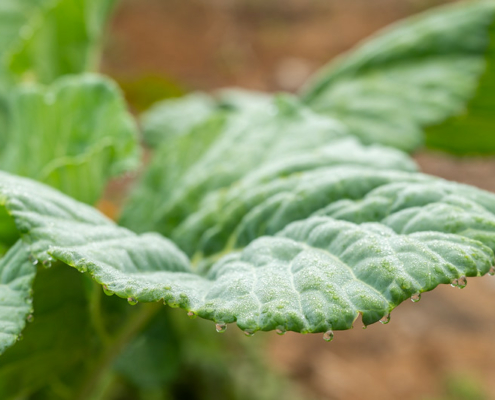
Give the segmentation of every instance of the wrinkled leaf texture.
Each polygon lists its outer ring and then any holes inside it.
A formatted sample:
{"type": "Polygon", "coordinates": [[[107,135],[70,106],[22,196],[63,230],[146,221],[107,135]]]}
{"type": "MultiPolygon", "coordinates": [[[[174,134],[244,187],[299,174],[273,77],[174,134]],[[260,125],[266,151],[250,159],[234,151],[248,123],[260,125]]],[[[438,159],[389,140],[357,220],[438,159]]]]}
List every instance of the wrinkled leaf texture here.
{"type": "MultiPolygon", "coordinates": [[[[316,332],[350,328],[360,313],[365,324],[372,324],[387,315],[406,298],[463,277],[479,276],[488,272],[494,263],[495,237],[495,195],[473,188],[418,173],[413,162],[403,152],[380,146],[365,146],[349,136],[352,126],[315,114],[290,96],[282,95],[258,107],[240,106],[226,113],[216,110],[204,120],[166,134],[156,158],[123,215],[122,222],[139,233],[118,226],[95,210],[42,184],[0,171],[0,204],[13,220],[25,246],[32,258],[45,262],[55,259],[88,274],[106,290],[133,303],[161,301],[217,323],[221,331],[224,323],[236,322],[248,335],[260,330],[316,332]],[[160,235],[171,236],[178,245],[160,235]],[[144,229],[160,233],[141,233],[144,229]]],[[[21,317],[11,328],[11,338],[19,333],[24,323],[21,317]]],[[[18,315],[27,315],[30,310],[23,308],[18,315]]]]}
{"type": "Polygon", "coordinates": [[[493,152],[495,148],[492,132],[495,128],[493,113],[493,95],[495,76],[494,60],[495,20],[495,3],[490,0],[465,2],[441,7],[405,20],[386,28],[354,49],[333,61],[319,71],[303,88],[301,95],[304,102],[314,110],[342,121],[363,143],[379,143],[412,152],[425,142],[424,131],[427,127],[427,143],[433,147],[464,154],[493,152]]]}

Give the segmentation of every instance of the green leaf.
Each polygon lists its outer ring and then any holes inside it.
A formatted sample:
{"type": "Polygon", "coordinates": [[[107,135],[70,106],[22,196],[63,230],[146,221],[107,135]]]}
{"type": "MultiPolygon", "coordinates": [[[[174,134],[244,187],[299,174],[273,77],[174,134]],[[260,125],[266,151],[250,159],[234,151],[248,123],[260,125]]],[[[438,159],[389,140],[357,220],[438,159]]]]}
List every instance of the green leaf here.
{"type": "Polygon", "coordinates": [[[104,25],[116,0],[5,0],[0,10],[0,21],[9,20],[8,24],[2,28],[5,35],[0,44],[0,52],[3,56],[9,73],[17,79],[29,79],[44,83],[50,83],[62,75],[78,73],[90,70],[94,70],[99,60],[100,43],[104,25]]]}
{"type": "Polygon", "coordinates": [[[198,129],[210,119],[218,118],[224,113],[241,110],[258,109],[265,107],[272,107],[273,96],[264,93],[235,88],[226,88],[216,92],[213,97],[200,92],[192,93],[180,98],[164,100],[156,104],[141,116],[145,142],[152,147],[157,147],[167,141],[172,140],[177,136],[186,135],[194,128],[198,129]]]}
{"type": "Polygon", "coordinates": [[[108,79],[95,75],[86,74],[80,76],[64,77],[47,87],[35,85],[20,87],[13,91],[9,97],[7,130],[0,135],[5,144],[0,150],[0,169],[36,179],[45,182],[82,201],[93,203],[100,197],[106,183],[109,178],[135,168],[139,161],[138,155],[136,126],[128,111],[118,88],[108,79]]]}
{"type": "Polygon", "coordinates": [[[159,102],[142,115],[142,119],[145,143],[153,147],[156,147],[164,142],[175,139],[177,137],[188,133],[194,126],[204,122],[216,111],[216,105],[213,99],[205,94],[201,93],[193,93],[177,99],[169,99],[159,102]]]}
{"type": "Polygon", "coordinates": [[[35,275],[36,269],[30,260],[26,245],[22,241],[18,241],[4,257],[0,259],[0,355],[22,337],[21,333],[25,326],[28,317],[32,311],[32,285],[35,275]]]}
{"type": "Polygon", "coordinates": [[[211,191],[220,189],[233,184],[246,173],[259,166],[285,156],[295,155],[322,146],[336,139],[345,137],[346,133],[337,122],[317,115],[301,106],[296,99],[288,96],[275,97],[271,103],[262,107],[248,107],[244,110],[218,115],[188,132],[164,143],[152,162],[146,175],[123,212],[121,223],[135,231],[152,230],[168,235],[175,226],[189,214],[197,209],[201,199],[211,191]]]}
{"type": "MultiPolygon", "coordinates": [[[[389,160],[389,167],[395,161],[400,166],[400,159],[386,158],[390,155],[382,149],[376,149],[374,156],[360,158],[359,152],[351,148],[347,162],[342,162],[342,157],[330,158],[322,165],[309,163],[307,169],[289,169],[288,174],[267,174],[274,179],[263,179],[263,173],[259,173],[260,179],[253,173],[226,191],[212,194],[202,203],[197,212],[192,214],[173,231],[173,238],[181,248],[191,255],[197,252],[202,256],[207,256],[244,246],[256,237],[267,234],[272,235],[285,227],[288,223],[305,218],[331,203],[343,199],[359,199],[373,189],[390,183],[424,181],[431,182],[433,178],[423,175],[397,171],[388,171],[386,164],[389,160]],[[364,165],[369,164],[365,167],[353,164],[357,158],[364,165]],[[372,160],[383,160],[383,169],[372,160]]],[[[342,147],[336,146],[333,152],[343,154],[342,147]]]]}
{"type": "Polygon", "coordinates": [[[426,145],[430,148],[446,151],[458,155],[480,155],[495,154],[495,120],[493,112],[495,105],[495,26],[493,23],[490,28],[490,43],[487,50],[486,65],[475,94],[461,113],[453,116],[442,123],[426,128],[426,145]]]}
{"type": "MultiPolygon", "coordinates": [[[[486,69],[493,64],[493,52],[488,46],[495,15],[495,4],[491,1],[473,1],[448,6],[407,19],[381,32],[352,51],[327,65],[302,90],[303,101],[318,112],[334,117],[346,124],[351,132],[365,143],[380,143],[409,151],[413,150],[423,143],[423,128],[433,125],[437,125],[449,117],[456,116],[460,121],[456,137],[469,135],[479,128],[492,132],[493,128],[493,119],[489,117],[493,88],[483,87],[476,93],[479,78],[486,69]],[[466,104],[477,94],[481,96],[482,100],[474,99],[473,106],[466,109],[466,104]]],[[[493,69],[486,79],[492,83],[493,69]]]]}
{"type": "MultiPolygon", "coordinates": [[[[494,262],[493,249],[476,240],[465,237],[463,232],[484,221],[464,219],[471,213],[470,207],[460,208],[454,222],[463,225],[463,229],[455,234],[432,230],[401,234],[382,224],[372,223],[356,224],[324,216],[308,217],[312,206],[300,214],[300,220],[290,224],[289,217],[285,227],[274,236],[256,239],[240,252],[227,255],[202,274],[193,271],[184,255],[170,242],[156,234],[137,235],[112,223],[96,211],[38,183],[0,172],[0,202],[14,219],[22,236],[30,245],[30,251],[41,260],[56,259],[87,273],[108,291],[128,299],[130,303],[163,301],[173,307],[178,306],[202,317],[216,321],[220,331],[226,323],[235,322],[248,334],[261,330],[293,330],[299,332],[322,332],[334,329],[349,329],[360,312],[365,324],[376,322],[407,298],[445,283],[487,273],[494,262]]],[[[372,189],[406,177],[406,172],[390,173],[361,169],[360,174],[367,170],[370,176],[360,176],[366,183],[352,192],[354,198],[362,197],[372,189]]],[[[471,200],[480,211],[484,204],[494,204],[495,195],[461,185],[450,184],[466,204],[471,200]]],[[[428,183],[431,192],[444,181],[410,172],[410,182],[428,183]]],[[[353,182],[342,179],[334,197],[326,197],[326,205],[333,200],[358,181],[355,173],[353,182]]],[[[486,208],[478,217],[486,219],[484,230],[493,235],[495,227],[490,225],[494,215],[486,208]]],[[[326,171],[331,178],[337,171],[317,170],[322,178],[326,171]]],[[[431,196],[426,195],[422,202],[427,204],[431,196]]]]}

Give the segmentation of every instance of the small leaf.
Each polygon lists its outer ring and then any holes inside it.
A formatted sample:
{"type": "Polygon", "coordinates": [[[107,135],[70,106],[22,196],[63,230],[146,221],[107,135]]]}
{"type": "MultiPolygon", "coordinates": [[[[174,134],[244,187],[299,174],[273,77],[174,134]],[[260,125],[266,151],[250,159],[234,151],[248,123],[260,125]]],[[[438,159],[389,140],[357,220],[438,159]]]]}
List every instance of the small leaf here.
{"type": "Polygon", "coordinates": [[[29,316],[32,312],[32,300],[31,298],[32,286],[36,271],[32,261],[29,260],[29,254],[26,246],[22,241],[18,241],[0,261],[0,355],[18,340],[29,316]]]}

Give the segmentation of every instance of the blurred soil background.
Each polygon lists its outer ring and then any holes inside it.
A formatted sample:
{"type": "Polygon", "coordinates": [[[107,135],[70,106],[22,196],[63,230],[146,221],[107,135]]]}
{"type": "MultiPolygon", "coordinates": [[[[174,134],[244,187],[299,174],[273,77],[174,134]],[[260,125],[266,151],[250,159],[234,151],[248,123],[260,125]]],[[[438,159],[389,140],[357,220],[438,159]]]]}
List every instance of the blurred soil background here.
{"type": "MultiPolygon", "coordinates": [[[[207,91],[227,86],[233,86],[266,91],[295,91],[312,72],[331,59],[382,27],[399,19],[446,2],[431,0],[141,0],[124,0],[114,16],[103,60],[103,71],[118,81],[124,90],[132,108],[138,112],[164,97],[176,97],[190,91],[201,90],[207,91]]],[[[266,360],[275,369],[288,376],[304,394],[303,398],[341,400],[377,399],[386,400],[474,400],[495,399],[495,310],[493,299],[495,292],[495,277],[469,279],[467,287],[461,290],[444,285],[433,292],[424,294],[420,303],[405,302],[393,314],[389,325],[376,324],[364,330],[357,321],[354,330],[336,333],[334,341],[328,344],[318,335],[287,334],[282,337],[272,334],[263,334],[269,342],[266,360]]],[[[455,158],[445,154],[425,150],[414,155],[423,171],[449,179],[467,183],[495,192],[495,158],[455,158]]],[[[119,203],[116,185],[110,187],[108,197],[119,203]]]]}

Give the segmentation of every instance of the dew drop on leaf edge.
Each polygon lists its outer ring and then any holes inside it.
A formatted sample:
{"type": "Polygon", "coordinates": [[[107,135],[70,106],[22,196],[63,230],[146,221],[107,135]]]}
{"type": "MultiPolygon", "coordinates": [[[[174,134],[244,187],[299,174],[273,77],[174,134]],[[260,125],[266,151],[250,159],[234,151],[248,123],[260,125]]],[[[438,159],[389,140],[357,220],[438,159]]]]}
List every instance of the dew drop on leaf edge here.
{"type": "Polygon", "coordinates": [[[284,335],[286,332],[285,328],[281,326],[278,326],[275,331],[278,335],[284,335]]]}
{"type": "Polygon", "coordinates": [[[380,323],[384,324],[388,324],[389,323],[391,318],[391,314],[389,313],[387,314],[380,319],[380,323]]]}
{"type": "Polygon", "coordinates": [[[127,300],[130,305],[136,305],[138,302],[138,300],[132,297],[128,297],[127,300]]]}
{"type": "Polygon", "coordinates": [[[188,311],[190,312],[187,312],[187,316],[191,319],[195,319],[197,316],[197,314],[192,311],[188,311]]]}
{"type": "Polygon", "coordinates": [[[113,291],[109,290],[107,286],[105,285],[103,285],[103,290],[104,294],[108,296],[112,296],[114,293],[113,291]]]}
{"type": "Polygon", "coordinates": [[[419,292],[416,293],[411,296],[411,301],[415,303],[420,301],[421,299],[421,293],[419,292]]]}
{"type": "Polygon", "coordinates": [[[223,322],[217,322],[215,327],[217,332],[221,333],[225,332],[227,328],[227,324],[223,322]]]}
{"type": "Polygon", "coordinates": [[[465,288],[467,284],[467,278],[465,276],[461,276],[458,280],[458,287],[461,289],[465,288]]]}
{"type": "Polygon", "coordinates": [[[333,340],[334,336],[334,332],[331,330],[327,330],[323,335],[323,340],[326,340],[324,341],[329,342],[333,340]]]}
{"type": "Polygon", "coordinates": [[[495,274],[495,266],[492,266],[488,272],[488,273],[490,276],[494,276],[495,274]]]}
{"type": "Polygon", "coordinates": [[[244,334],[249,337],[251,337],[255,334],[254,333],[252,330],[246,329],[245,331],[244,329],[244,334]]]}
{"type": "Polygon", "coordinates": [[[48,268],[50,268],[52,266],[52,262],[53,260],[50,256],[49,258],[43,261],[42,263],[43,267],[48,268]]]}

